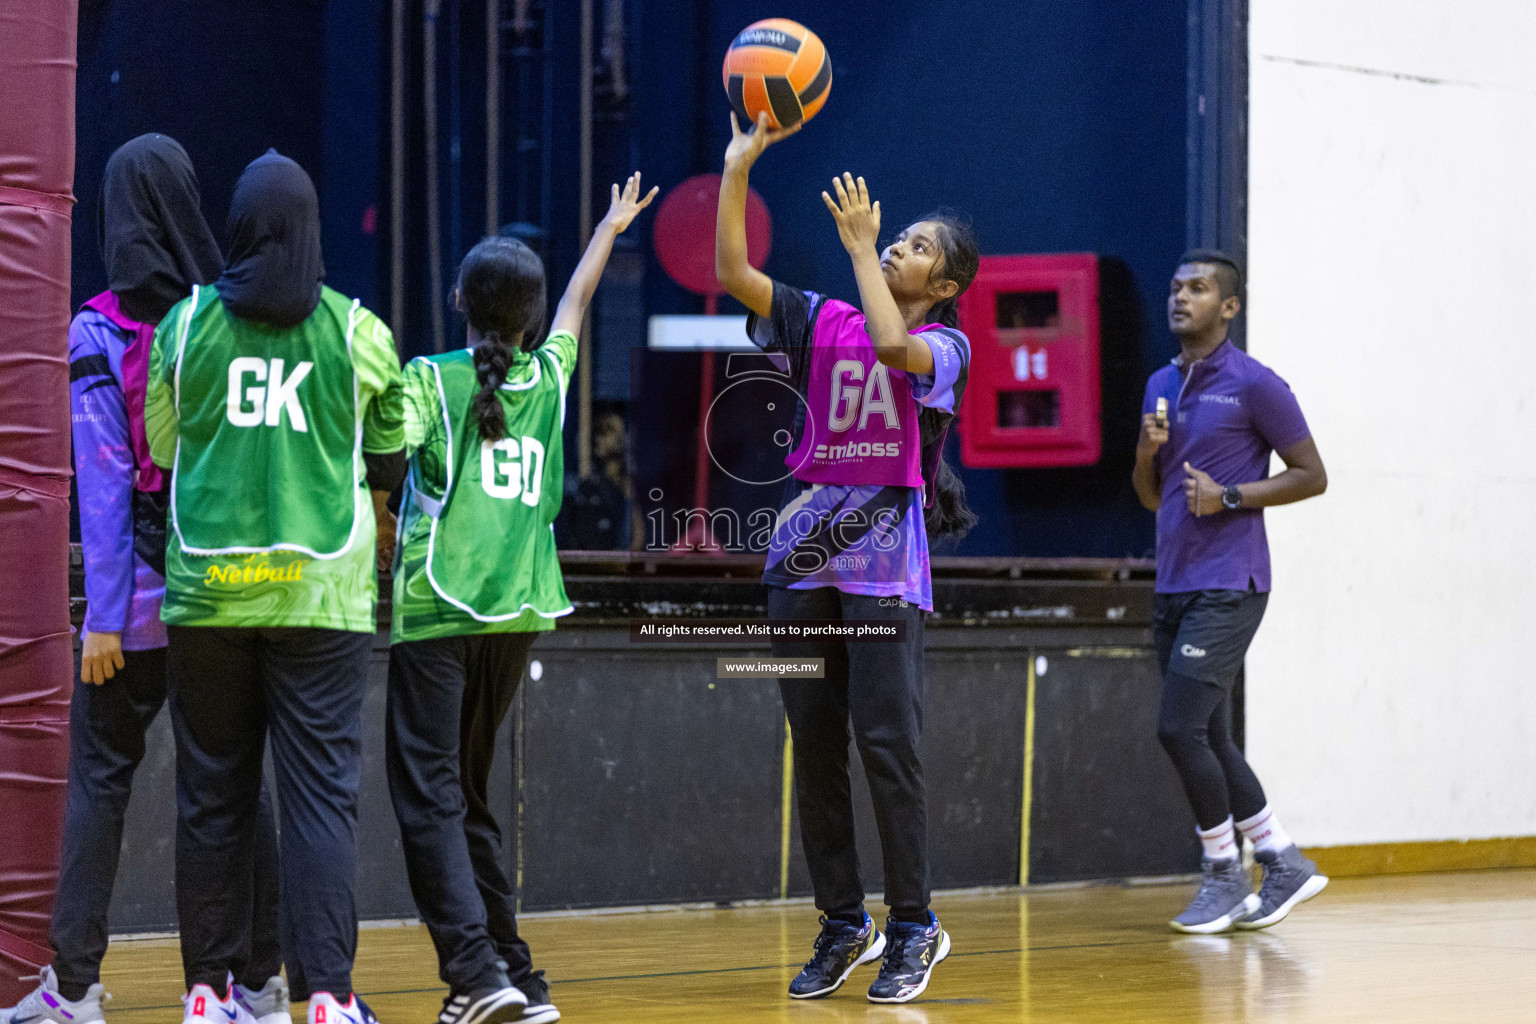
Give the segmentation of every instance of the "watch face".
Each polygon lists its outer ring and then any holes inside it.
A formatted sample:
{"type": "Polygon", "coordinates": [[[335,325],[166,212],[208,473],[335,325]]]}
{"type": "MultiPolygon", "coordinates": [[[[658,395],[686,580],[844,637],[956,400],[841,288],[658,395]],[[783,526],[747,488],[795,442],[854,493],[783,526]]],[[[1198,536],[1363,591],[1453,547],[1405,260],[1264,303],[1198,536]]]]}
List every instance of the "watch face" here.
{"type": "Polygon", "coordinates": [[[1223,505],[1229,509],[1238,509],[1241,505],[1241,492],[1234,487],[1230,487],[1224,490],[1222,497],[1223,505]]]}

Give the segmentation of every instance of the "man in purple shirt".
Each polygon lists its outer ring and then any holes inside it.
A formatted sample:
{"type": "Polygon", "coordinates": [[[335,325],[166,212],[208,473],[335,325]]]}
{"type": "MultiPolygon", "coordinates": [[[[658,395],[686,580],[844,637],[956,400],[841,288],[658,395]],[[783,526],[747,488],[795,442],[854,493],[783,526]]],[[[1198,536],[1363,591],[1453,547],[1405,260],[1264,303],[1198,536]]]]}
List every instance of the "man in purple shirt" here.
{"type": "Polygon", "coordinates": [[[1262,509],[1320,495],[1327,486],[1323,463],[1295,397],[1281,377],[1233,345],[1227,330],[1241,307],[1242,275],[1235,261],[1218,251],[1197,250],[1184,254],[1173,277],[1168,302],[1169,326],[1182,345],[1180,355],[1148,380],[1132,482],[1143,505],[1157,513],[1157,577],[1154,610],[1154,642],[1164,680],[1158,736],[1180,776],[1195,815],[1203,850],[1203,882],[1191,906],[1169,924],[1177,931],[1196,933],[1265,928],[1280,921],[1299,903],[1316,895],[1328,882],[1287,836],[1232,735],[1230,693],[1267,603],[1272,578],[1262,509]],[[1261,891],[1254,895],[1239,856],[1238,830],[1251,840],[1265,873],[1261,891]],[[1271,478],[1268,465],[1276,451],[1288,468],[1271,478]]]}

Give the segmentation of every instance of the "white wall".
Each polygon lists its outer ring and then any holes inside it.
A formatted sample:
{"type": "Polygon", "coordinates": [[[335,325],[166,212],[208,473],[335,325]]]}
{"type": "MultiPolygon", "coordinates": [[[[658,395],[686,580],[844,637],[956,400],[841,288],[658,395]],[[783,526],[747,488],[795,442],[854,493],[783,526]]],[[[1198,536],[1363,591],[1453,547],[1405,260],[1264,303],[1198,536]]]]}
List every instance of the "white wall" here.
{"type": "Polygon", "coordinates": [[[1321,499],[1267,513],[1276,582],[1268,613],[1249,660],[1249,753],[1283,820],[1304,846],[1536,834],[1536,4],[1528,0],[1252,0],[1249,350],[1291,382],[1329,469],[1331,489],[1321,499]]]}

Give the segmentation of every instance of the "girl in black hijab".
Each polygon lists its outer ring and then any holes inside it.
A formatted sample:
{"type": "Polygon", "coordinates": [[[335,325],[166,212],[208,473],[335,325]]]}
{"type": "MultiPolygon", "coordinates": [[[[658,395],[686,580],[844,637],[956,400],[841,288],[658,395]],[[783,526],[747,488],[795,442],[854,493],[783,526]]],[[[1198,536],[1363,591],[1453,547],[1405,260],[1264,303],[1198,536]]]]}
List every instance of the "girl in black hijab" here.
{"type": "MultiPolygon", "coordinates": [[[[213,281],[222,269],[219,249],[201,213],[198,183],[187,152],[169,136],[150,133],[131,140],[112,154],[106,166],[97,208],[97,234],[110,288],[86,302],[70,327],[72,424],[88,605],[82,637],[81,682],[72,697],[69,777],[60,875],[50,935],[55,961],[41,972],[40,984],[10,1016],[66,1023],[101,1019],[100,965],[107,944],[107,919],[133,773],[144,754],[146,730],[167,698],[166,629],[159,619],[164,590],[164,477],[149,458],[143,418],[148,357],[156,325],[196,285],[213,281]]],[[[255,814],[253,924],[249,957],[235,965],[235,995],[271,1024],[286,1020],[286,990],[281,989],[278,933],[276,840],[271,808],[264,794],[255,814]]]]}
{"type": "Polygon", "coordinates": [[[181,145],[169,136],[151,133],[137,137],[116,150],[107,163],[97,206],[98,243],[107,268],[109,289],[127,316],[139,322],[157,325],[171,306],[187,296],[194,284],[207,284],[219,275],[222,264],[219,248],[201,212],[198,184],[190,158],[181,145]]]}
{"type": "Polygon", "coordinates": [[[293,997],[308,1000],[309,1024],[363,1022],[370,1016],[351,988],[356,939],[357,787],[361,771],[362,710],[376,618],[375,518],[405,471],[400,365],[390,330],[359,302],[323,287],[318,198],[301,166],[270,150],[245,168],[232,195],[227,266],[212,287],[198,288],[169,314],[151,349],[147,418],[151,454],[173,477],[164,606],[176,717],[178,794],[177,893],[188,988],[183,1024],[227,1024],[235,1018],[223,981],[251,928],[240,891],[263,750],[270,748],[279,794],[284,953],[293,997]]]}
{"type": "Polygon", "coordinates": [[[293,161],[272,150],[251,163],[241,175],[233,195],[228,223],[229,259],[215,286],[227,309],[237,317],[284,329],[299,325],[313,313],[320,301],[324,268],[321,253],[320,225],[317,194],[307,173],[293,161]]]}

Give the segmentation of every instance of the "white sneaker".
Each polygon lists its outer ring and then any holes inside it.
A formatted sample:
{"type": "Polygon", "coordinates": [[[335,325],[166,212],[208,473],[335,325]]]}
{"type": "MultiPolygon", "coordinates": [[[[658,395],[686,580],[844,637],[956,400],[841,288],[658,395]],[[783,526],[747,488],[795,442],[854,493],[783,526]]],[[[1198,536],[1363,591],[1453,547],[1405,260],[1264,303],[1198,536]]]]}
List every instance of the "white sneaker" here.
{"type": "Polygon", "coordinates": [[[222,997],[207,984],[196,984],[184,997],[184,1011],[183,1024],[236,1024],[239,1017],[233,997],[233,985],[229,986],[222,997]]]}
{"type": "Polygon", "coordinates": [[[309,998],[307,1024],[369,1024],[355,994],[350,995],[348,1004],[343,1005],[329,992],[313,992],[309,998]]]}
{"type": "Polygon", "coordinates": [[[289,989],[282,976],[272,976],[260,990],[249,989],[237,983],[232,983],[237,1019],[236,1024],[293,1024],[291,1016],[289,989]]]}
{"type": "Polygon", "coordinates": [[[38,980],[40,984],[9,1011],[0,1011],[0,1024],[103,1024],[102,1006],[111,999],[99,982],[91,986],[84,997],[78,1001],[67,1000],[59,994],[56,976],[51,966],[44,966],[33,979],[20,980],[38,980]]]}

